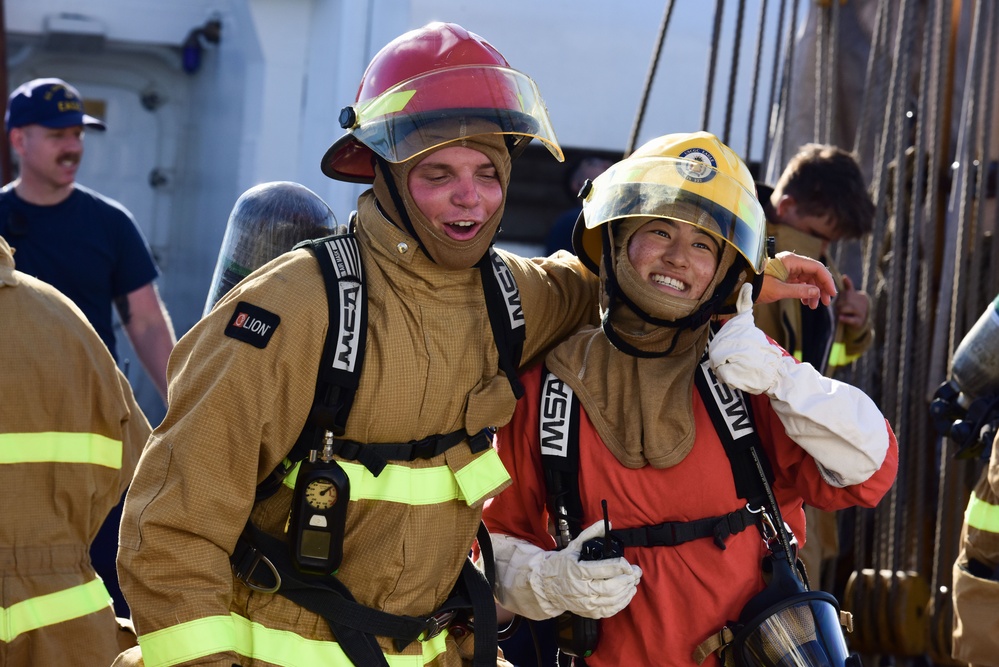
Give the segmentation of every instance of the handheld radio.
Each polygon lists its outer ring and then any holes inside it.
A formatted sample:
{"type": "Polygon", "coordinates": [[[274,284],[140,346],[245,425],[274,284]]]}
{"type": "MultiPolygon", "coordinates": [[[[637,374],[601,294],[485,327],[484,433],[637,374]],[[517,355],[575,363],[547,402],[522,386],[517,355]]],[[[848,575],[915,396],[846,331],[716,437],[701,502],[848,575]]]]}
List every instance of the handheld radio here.
{"type": "Polygon", "coordinates": [[[310,451],[308,458],[301,462],[295,486],[289,525],[289,539],[294,565],[304,573],[322,575],[335,574],[342,561],[346,514],[349,497],[349,479],[343,469],[332,459],[333,434],[326,430],[322,455],[316,450],[310,451]]]}
{"type": "MultiPolygon", "coordinates": [[[[565,654],[584,658],[590,656],[597,645],[599,637],[598,619],[587,618],[566,611],[557,618],[557,643],[560,651],[565,654]]],[[[603,512],[605,533],[603,537],[594,538],[586,541],[581,548],[580,561],[590,561],[622,557],[624,552],[623,544],[620,539],[611,534],[606,500],[602,500],[601,504],[603,512]]]]}

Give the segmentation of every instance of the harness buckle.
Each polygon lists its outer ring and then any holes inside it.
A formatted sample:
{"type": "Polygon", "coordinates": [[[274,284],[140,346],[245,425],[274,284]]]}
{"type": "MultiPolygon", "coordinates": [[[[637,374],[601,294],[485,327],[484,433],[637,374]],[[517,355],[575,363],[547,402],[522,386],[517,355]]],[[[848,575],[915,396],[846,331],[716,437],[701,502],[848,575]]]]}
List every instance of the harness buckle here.
{"type": "Polygon", "coordinates": [[[345,440],[341,440],[336,443],[338,446],[334,453],[346,460],[358,460],[362,447],[361,443],[345,440]]]}
{"type": "Polygon", "coordinates": [[[275,593],[280,589],[282,582],[280,573],[271,561],[259,550],[253,546],[248,546],[238,563],[232,561],[232,569],[235,577],[252,590],[263,593],[271,594],[275,593]],[[262,563],[270,570],[275,582],[272,586],[266,586],[255,581],[253,575],[257,568],[262,563]]]}
{"type": "Polygon", "coordinates": [[[680,542],[680,538],[676,524],[671,522],[665,523],[647,527],[644,534],[645,540],[645,545],[653,545],[674,546],[680,542]]]}
{"type": "Polygon", "coordinates": [[[438,454],[437,447],[439,439],[432,436],[412,443],[412,459],[430,459],[438,454]]]}
{"type": "Polygon", "coordinates": [[[439,612],[430,616],[426,620],[424,632],[419,637],[419,641],[426,641],[437,636],[449,626],[456,614],[456,610],[448,610],[439,612]]]}

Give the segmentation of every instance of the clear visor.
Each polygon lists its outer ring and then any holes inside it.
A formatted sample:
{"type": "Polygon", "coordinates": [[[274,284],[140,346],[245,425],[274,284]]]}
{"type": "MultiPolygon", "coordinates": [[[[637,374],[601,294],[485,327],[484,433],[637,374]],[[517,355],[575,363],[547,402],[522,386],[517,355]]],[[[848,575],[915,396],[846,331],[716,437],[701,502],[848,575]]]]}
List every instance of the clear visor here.
{"type": "Polygon", "coordinates": [[[754,193],[747,191],[738,181],[703,163],[674,158],[639,158],[620,161],[598,177],[583,203],[585,226],[591,229],[614,220],[631,217],[656,217],[674,219],[698,226],[735,247],[758,274],[764,267],[765,215],[754,193]]]}
{"type": "Polygon", "coordinates": [[[738,651],[737,662],[744,666],[755,665],[766,667],[843,667],[849,655],[840,623],[838,609],[826,599],[814,597],[795,602],[769,615],[745,636],[738,651]]]}
{"type": "Polygon", "coordinates": [[[560,162],[564,159],[538,88],[533,80],[518,71],[498,66],[473,65],[435,70],[408,80],[371,99],[355,104],[356,124],[352,131],[355,138],[388,162],[402,162],[446,143],[479,134],[503,134],[513,137],[511,152],[515,156],[534,138],[539,139],[560,162]]]}

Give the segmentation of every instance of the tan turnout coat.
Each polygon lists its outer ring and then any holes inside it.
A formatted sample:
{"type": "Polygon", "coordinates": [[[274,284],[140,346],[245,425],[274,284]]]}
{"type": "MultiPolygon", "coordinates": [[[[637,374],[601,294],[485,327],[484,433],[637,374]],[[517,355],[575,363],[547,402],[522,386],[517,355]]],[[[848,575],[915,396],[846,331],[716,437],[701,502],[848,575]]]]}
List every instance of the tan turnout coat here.
{"type": "Polygon", "coordinates": [[[14,270],[11,250],[0,237],[0,493],[5,514],[0,526],[0,606],[5,616],[0,639],[0,664],[10,667],[57,665],[89,667],[109,664],[123,647],[134,643],[134,636],[120,629],[108,594],[92,566],[88,548],[125,490],[151,428],[135,401],[130,387],[105,346],[80,310],[66,297],[46,283],[14,270]]]}
{"type": "Polygon", "coordinates": [[[993,443],[989,465],[982,473],[973,491],[971,502],[962,528],[961,551],[953,567],[953,601],[955,613],[952,654],[957,660],[977,666],[999,666],[999,581],[975,576],[966,568],[970,558],[994,569],[999,568],[999,469],[999,443],[993,443]]]}
{"type": "MultiPolygon", "coordinates": [[[[254,504],[255,486],[283,459],[299,435],[310,408],[328,322],[325,289],[317,261],[308,250],[297,250],[279,257],[244,280],[178,343],[169,363],[169,411],[151,437],[126,500],[119,553],[121,584],[131,607],[139,638],[202,618],[235,614],[273,629],[288,630],[310,640],[333,641],[325,620],[277,595],[252,592],[231,576],[229,556],[248,516],[267,533],[283,537],[293,491],[285,486],[269,500],[254,504]],[[281,318],[263,349],[224,335],[237,303],[248,302],[281,318]]],[[[508,422],[516,403],[507,379],[500,373],[478,269],[448,272],[430,261],[409,237],[383,218],[360,218],[357,225],[368,291],[368,336],[363,372],[344,438],[369,443],[399,443],[465,428],[469,433],[508,422]]],[[[390,613],[423,616],[435,611],[451,592],[479,524],[482,501],[504,489],[510,480],[502,465],[482,497],[418,504],[359,498],[354,487],[348,511],[343,563],[337,575],[361,603],[390,613]]],[[[528,260],[502,253],[518,284],[527,328],[522,362],[530,362],[595,314],[596,280],[581,277],[586,273],[575,258],[563,253],[560,259],[528,260]]],[[[227,651],[181,663],[221,667],[276,664],[305,667],[290,654],[271,661],[227,651]]],[[[393,463],[406,468],[442,468],[459,473],[474,458],[464,444],[430,460],[393,463]]],[[[453,638],[448,637],[445,651],[425,664],[450,667],[462,664],[453,638]]],[[[422,648],[417,641],[403,653],[420,656],[422,648]]],[[[394,654],[389,640],[380,640],[384,652],[394,654]]],[[[154,664],[144,644],[146,665],[154,664]]],[[[477,456],[496,456],[492,449],[477,456]]]]}

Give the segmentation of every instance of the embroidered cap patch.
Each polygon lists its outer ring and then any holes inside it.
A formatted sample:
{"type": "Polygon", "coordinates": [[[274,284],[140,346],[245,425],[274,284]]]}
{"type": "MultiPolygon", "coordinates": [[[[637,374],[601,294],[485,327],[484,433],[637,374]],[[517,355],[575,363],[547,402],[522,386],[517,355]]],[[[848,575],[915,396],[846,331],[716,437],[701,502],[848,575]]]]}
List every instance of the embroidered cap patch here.
{"type": "Polygon", "coordinates": [[[225,330],[225,335],[250,344],[261,349],[265,348],[280,322],[280,316],[243,301],[237,303],[234,313],[225,330]]]}

